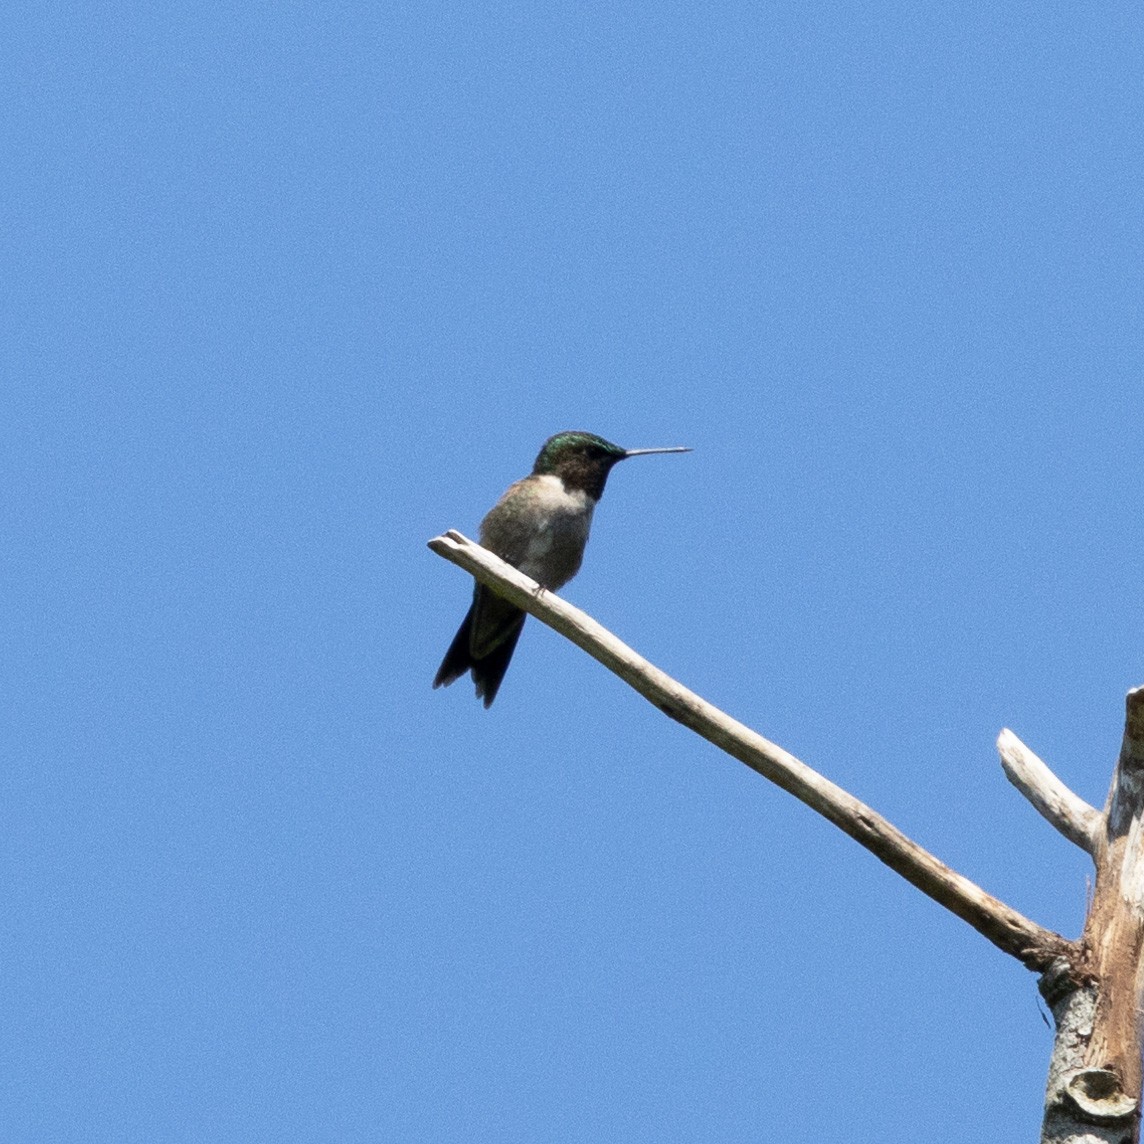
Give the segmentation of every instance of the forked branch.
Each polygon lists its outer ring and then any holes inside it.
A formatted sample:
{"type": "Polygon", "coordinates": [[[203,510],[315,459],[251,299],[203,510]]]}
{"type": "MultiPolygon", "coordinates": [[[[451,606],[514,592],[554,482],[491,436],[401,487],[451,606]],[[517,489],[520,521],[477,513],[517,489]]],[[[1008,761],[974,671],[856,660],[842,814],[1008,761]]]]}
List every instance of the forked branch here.
{"type": "Polygon", "coordinates": [[[999,948],[1035,970],[1043,970],[1057,957],[1074,964],[1080,954],[1075,944],[1028,919],[940,861],[867,806],[781,748],[719,710],[646,661],[590,617],[549,592],[541,592],[535,582],[461,534],[452,530],[428,543],[430,548],[582,648],[664,712],[790,793],[843,830],[916,887],[968,923],[999,948]]]}

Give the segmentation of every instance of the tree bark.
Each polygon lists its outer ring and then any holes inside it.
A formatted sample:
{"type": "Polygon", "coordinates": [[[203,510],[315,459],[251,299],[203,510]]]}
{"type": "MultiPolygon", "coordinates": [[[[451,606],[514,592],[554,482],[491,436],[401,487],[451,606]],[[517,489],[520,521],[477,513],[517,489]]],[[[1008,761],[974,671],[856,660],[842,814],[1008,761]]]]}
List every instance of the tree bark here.
{"type": "Polygon", "coordinates": [[[1082,956],[1078,973],[1061,975],[1056,982],[1048,972],[1041,985],[1056,1019],[1057,1037],[1047,1085],[1043,1140],[1048,1144],[1134,1144],[1139,1140],[1142,1069],[1141,987],[1144,983],[1144,687],[1128,692],[1123,743],[1100,826],[1093,834],[1096,883],[1081,942],[1082,956]]]}

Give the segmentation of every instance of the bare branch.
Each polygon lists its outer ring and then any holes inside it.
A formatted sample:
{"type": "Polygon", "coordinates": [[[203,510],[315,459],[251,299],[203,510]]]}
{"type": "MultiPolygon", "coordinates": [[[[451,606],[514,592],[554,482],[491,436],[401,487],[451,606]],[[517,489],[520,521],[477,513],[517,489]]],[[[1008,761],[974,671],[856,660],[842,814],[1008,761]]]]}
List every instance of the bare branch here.
{"type": "Polygon", "coordinates": [[[1059,935],[1034,923],[941,862],[864,804],[783,750],[710,704],[649,663],[587,615],[539,587],[532,580],[453,530],[429,542],[429,547],[581,647],[663,711],[804,802],[839,827],[927,895],[974,927],[996,946],[1033,969],[1043,970],[1058,956],[1074,963],[1079,953],[1076,946],[1059,935]]]}
{"type": "Polygon", "coordinates": [[[1013,732],[1006,728],[998,735],[997,746],[1005,774],[1041,815],[1063,835],[1090,854],[1095,852],[1097,832],[1103,827],[1103,815],[1069,789],[1013,732]]]}

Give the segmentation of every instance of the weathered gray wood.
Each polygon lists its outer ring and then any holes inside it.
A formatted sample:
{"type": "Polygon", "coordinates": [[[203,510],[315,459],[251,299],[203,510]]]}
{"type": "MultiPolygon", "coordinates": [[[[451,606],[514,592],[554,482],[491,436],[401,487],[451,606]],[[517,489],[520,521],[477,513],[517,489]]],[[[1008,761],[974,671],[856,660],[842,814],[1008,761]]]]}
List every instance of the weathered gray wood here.
{"type": "Polygon", "coordinates": [[[1073,792],[1008,728],[1001,731],[997,741],[997,747],[1005,774],[1043,817],[1068,839],[1092,855],[1097,844],[1096,835],[1103,825],[1103,815],[1073,792]]]}
{"type": "Polygon", "coordinates": [[[1126,1103],[1114,1087],[1107,1084],[1109,1077],[1105,1070],[1090,1070],[1086,1063],[1087,1048],[1091,1039],[1098,996],[1096,981],[1076,982],[1071,965],[1062,961],[1048,970],[1041,978],[1040,988],[1054,1016],[1056,1031],[1054,1049],[1049,1066],[1041,1144],[1126,1144],[1133,1139],[1131,1119],[1135,1107],[1130,1100],[1126,1103]]]}
{"type": "Polygon", "coordinates": [[[1090,1141],[1112,1144],[1131,1144],[1139,1139],[1141,1106],[1142,1058],[1141,989],[1144,984],[1144,687],[1128,692],[1124,738],[1094,850],[1096,882],[1081,944],[1082,958],[1074,973],[1063,978],[1058,1008],[1053,1006],[1058,1029],[1046,1094],[1046,1111],[1042,1140],[1049,1144],[1086,1144],[1090,1141]]]}

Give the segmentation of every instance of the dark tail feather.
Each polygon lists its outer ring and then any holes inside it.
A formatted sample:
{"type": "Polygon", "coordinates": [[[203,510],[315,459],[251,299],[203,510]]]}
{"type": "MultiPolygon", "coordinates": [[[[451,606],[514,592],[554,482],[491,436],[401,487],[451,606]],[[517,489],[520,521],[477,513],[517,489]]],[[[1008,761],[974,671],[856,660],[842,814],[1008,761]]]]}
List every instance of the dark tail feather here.
{"type": "Polygon", "coordinates": [[[521,611],[518,621],[490,653],[479,659],[472,658],[470,647],[470,632],[475,607],[470,607],[440,666],[433,683],[433,687],[448,686],[471,669],[477,696],[482,699],[486,708],[491,706],[507,670],[524,623],[525,614],[521,611]]]}
{"type": "Polygon", "coordinates": [[[486,709],[490,707],[498,691],[511,659],[524,624],[525,615],[522,611],[515,627],[494,650],[480,660],[472,660],[472,672],[478,698],[482,698],[486,709]]]}
{"type": "Polygon", "coordinates": [[[471,606],[448,650],[433,681],[433,689],[449,685],[475,666],[470,654],[470,630],[475,607],[471,606]]]}

